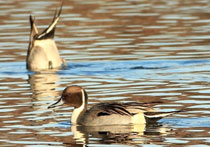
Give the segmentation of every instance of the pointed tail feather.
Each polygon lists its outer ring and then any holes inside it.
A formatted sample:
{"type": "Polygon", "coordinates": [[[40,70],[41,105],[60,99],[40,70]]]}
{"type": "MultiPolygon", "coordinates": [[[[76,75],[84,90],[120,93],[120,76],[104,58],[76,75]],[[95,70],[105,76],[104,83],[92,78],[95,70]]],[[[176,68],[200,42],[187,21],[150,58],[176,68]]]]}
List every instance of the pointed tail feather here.
{"type": "Polygon", "coordinates": [[[144,114],[147,122],[151,123],[152,122],[158,121],[160,119],[164,117],[169,116],[176,113],[182,112],[184,111],[180,110],[179,111],[165,112],[145,112],[144,114]]]}
{"type": "Polygon", "coordinates": [[[35,18],[32,17],[32,15],[29,16],[30,25],[31,29],[30,27],[30,38],[28,50],[28,55],[30,52],[31,47],[32,49],[32,45],[34,38],[35,35],[38,34],[38,30],[35,24],[35,18]]]}
{"type": "Polygon", "coordinates": [[[57,13],[57,9],[56,9],[52,23],[47,27],[49,28],[47,28],[40,34],[36,36],[36,39],[39,40],[51,38],[54,38],[54,34],[57,22],[58,22],[62,9],[62,5],[61,5],[60,9],[57,13]]]}
{"type": "Polygon", "coordinates": [[[35,18],[32,18],[32,15],[30,15],[29,18],[31,28],[31,32],[32,36],[33,36],[38,33],[38,30],[35,24],[35,18]]]}

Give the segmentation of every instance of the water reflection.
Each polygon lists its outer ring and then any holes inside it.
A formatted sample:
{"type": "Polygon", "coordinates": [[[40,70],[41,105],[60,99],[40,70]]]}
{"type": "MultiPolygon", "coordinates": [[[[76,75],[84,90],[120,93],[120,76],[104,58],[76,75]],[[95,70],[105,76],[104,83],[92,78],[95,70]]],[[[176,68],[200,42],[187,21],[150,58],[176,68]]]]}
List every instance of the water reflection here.
{"type": "MultiPolygon", "coordinates": [[[[116,144],[127,145],[142,144],[148,141],[146,140],[145,139],[145,135],[149,136],[156,135],[161,135],[159,136],[165,135],[171,133],[170,129],[165,127],[160,124],[156,123],[157,124],[153,124],[145,125],[147,124],[137,125],[128,125],[122,126],[124,125],[118,126],[100,126],[96,127],[78,126],[72,125],[71,128],[72,133],[73,131],[74,140],[75,138],[77,144],[82,144],[84,145],[93,143],[96,144],[116,144]]],[[[159,141],[163,141],[162,140],[161,136],[159,141]]]]}
{"type": "Polygon", "coordinates": [[[46,109],[46,101],[52,101],[56,99],[59,95],[59,92],[55,90],[58,86],[59,78],[55,71],[47,71],[43,72],[36,73],[29,75],[29,81],[32,92],[32,98],[33,108],[36,110],[42,109],[46,109]]]}

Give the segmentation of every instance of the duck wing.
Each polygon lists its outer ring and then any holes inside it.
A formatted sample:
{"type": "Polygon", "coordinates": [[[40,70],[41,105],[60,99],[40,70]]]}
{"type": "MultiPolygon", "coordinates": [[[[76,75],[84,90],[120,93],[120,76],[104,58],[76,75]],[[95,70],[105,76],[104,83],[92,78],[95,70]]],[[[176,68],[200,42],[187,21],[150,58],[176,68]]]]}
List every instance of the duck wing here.
{"type": "Polygon", "coordinates": [[[96,109],[98,110],[97,115],[98,116],[110,115],[114,114],[125,115],[131,116],[132,114],[127,110],[126,109],[123,104],[117,103],[101,103],[94,106],[96,107],[92,109],[96,109]]]}
{"type": "Polygon", "coordinates": [[[155,112],[155,111],[152,107],[155,105],[162,103],[163,102],[155,101],[154,102],[146,103],[142,103],[134,102],[124,103],[122,104],[125,109],[129,111],[129,112],[134,114],[144,112],[142,113],[147,112],[155,112]]]}
{"type": "Polygon", "coordinates": [[[138,113],[143,113],[149,111],[153,112],[154,110],[150,107],[152,106],[156,104],[157,104],[157,102],[147,103],[143,103],[132,102],[128,103],[102,103],[95,105],[95,108],[92,108],[96,110],[97,108],[98,112],[97,115],[99,116],[108,115],[117,114],[122,115],[126,115],[130,116],[134,115],[138,113]]]}

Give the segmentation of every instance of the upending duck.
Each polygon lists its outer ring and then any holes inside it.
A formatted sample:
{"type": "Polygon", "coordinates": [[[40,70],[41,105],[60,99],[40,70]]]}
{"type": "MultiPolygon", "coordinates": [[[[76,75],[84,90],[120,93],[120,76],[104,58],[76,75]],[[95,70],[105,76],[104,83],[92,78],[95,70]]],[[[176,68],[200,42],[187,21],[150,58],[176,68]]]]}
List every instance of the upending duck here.
{"type": "Polygon", "coordinates": [[[39,33],[37,28],[35,24],[35,19],[33,19],[31,15],[29,17],[31,29],[30,32],[30,36],[29,45],[27,53],[26,64],[27,69],[32,70],[44,70],[49,69],[58,68],[62,66],[62,64],[65,64],[65,60],[60,58],[60,56],[56,45],[54,40],[54,36],[56,25],[58,21],[62,10],[62,5],[60,9],[57,13],[57,9],[56,11],[52,22],[43,32],[39,33]]]}
{"type": "Polygon", "coordinates": [[[167,112],[157,112],[153,109],[152,108],[153,105],[157,104],[157,102],[147,103],[139,103],[135,102],[123,103],[100,103],[93,106],[88,110],[87,111],[88,100],[88,96],[86,92],[82,87],[78,86],[70,86],[66,88],[65,88],[60,99],[55,103],[49,106],[48,108],[53,108],[57,106],[65,105],[69,106],[74,107],[74,109],[71,118],[71,123],[80,125],[89,126],[115,125],[141,124],[151,123],[156,121],[164,117],[172,114],[179,111],[167,112]]]}

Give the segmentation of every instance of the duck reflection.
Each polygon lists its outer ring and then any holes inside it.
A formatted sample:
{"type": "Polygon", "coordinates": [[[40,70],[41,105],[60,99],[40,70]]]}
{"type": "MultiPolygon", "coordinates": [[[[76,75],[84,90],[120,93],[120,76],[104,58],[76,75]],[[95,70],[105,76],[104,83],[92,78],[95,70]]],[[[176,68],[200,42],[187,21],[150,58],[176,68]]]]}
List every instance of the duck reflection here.
{"type": "MultiPolygon", "coordinates": [[[[148,141],[145,137],[145,136],[152,135],[168,134],[171,130],[168,128],[162,126],[161,124],[155,123],[156,124],[151,124],[145,125],[147,124],[135,125],[128,125],[120,126],[122,125],[116,126],[99,126],[95,127],[79,126],[72,125],[71,128],[75,140],[77,144],[81,144],[86,145],[90,143],[96,144],[100,143],[101,144],[123,144],[130,145],[134,144],[147,143],[148,141]]],[[[162,142],[163,138],[162,137],[158,137],[158,141],[162,142]]]]}
{"type": "Polygon", "coordinates": [[[31,75],[29,75],[29,81],[32,92],[32,98],[33,108],[37,110],[44,109],[46,109],[46,101],[51,101],[56,99],[58,98],[55,98],[59,96],[59,92],[55,90],[58,86],[57,83],[59,80],[59,78],[55,71],[45,71],[47,72],[43,72],[35,73],[31,75]]]}

